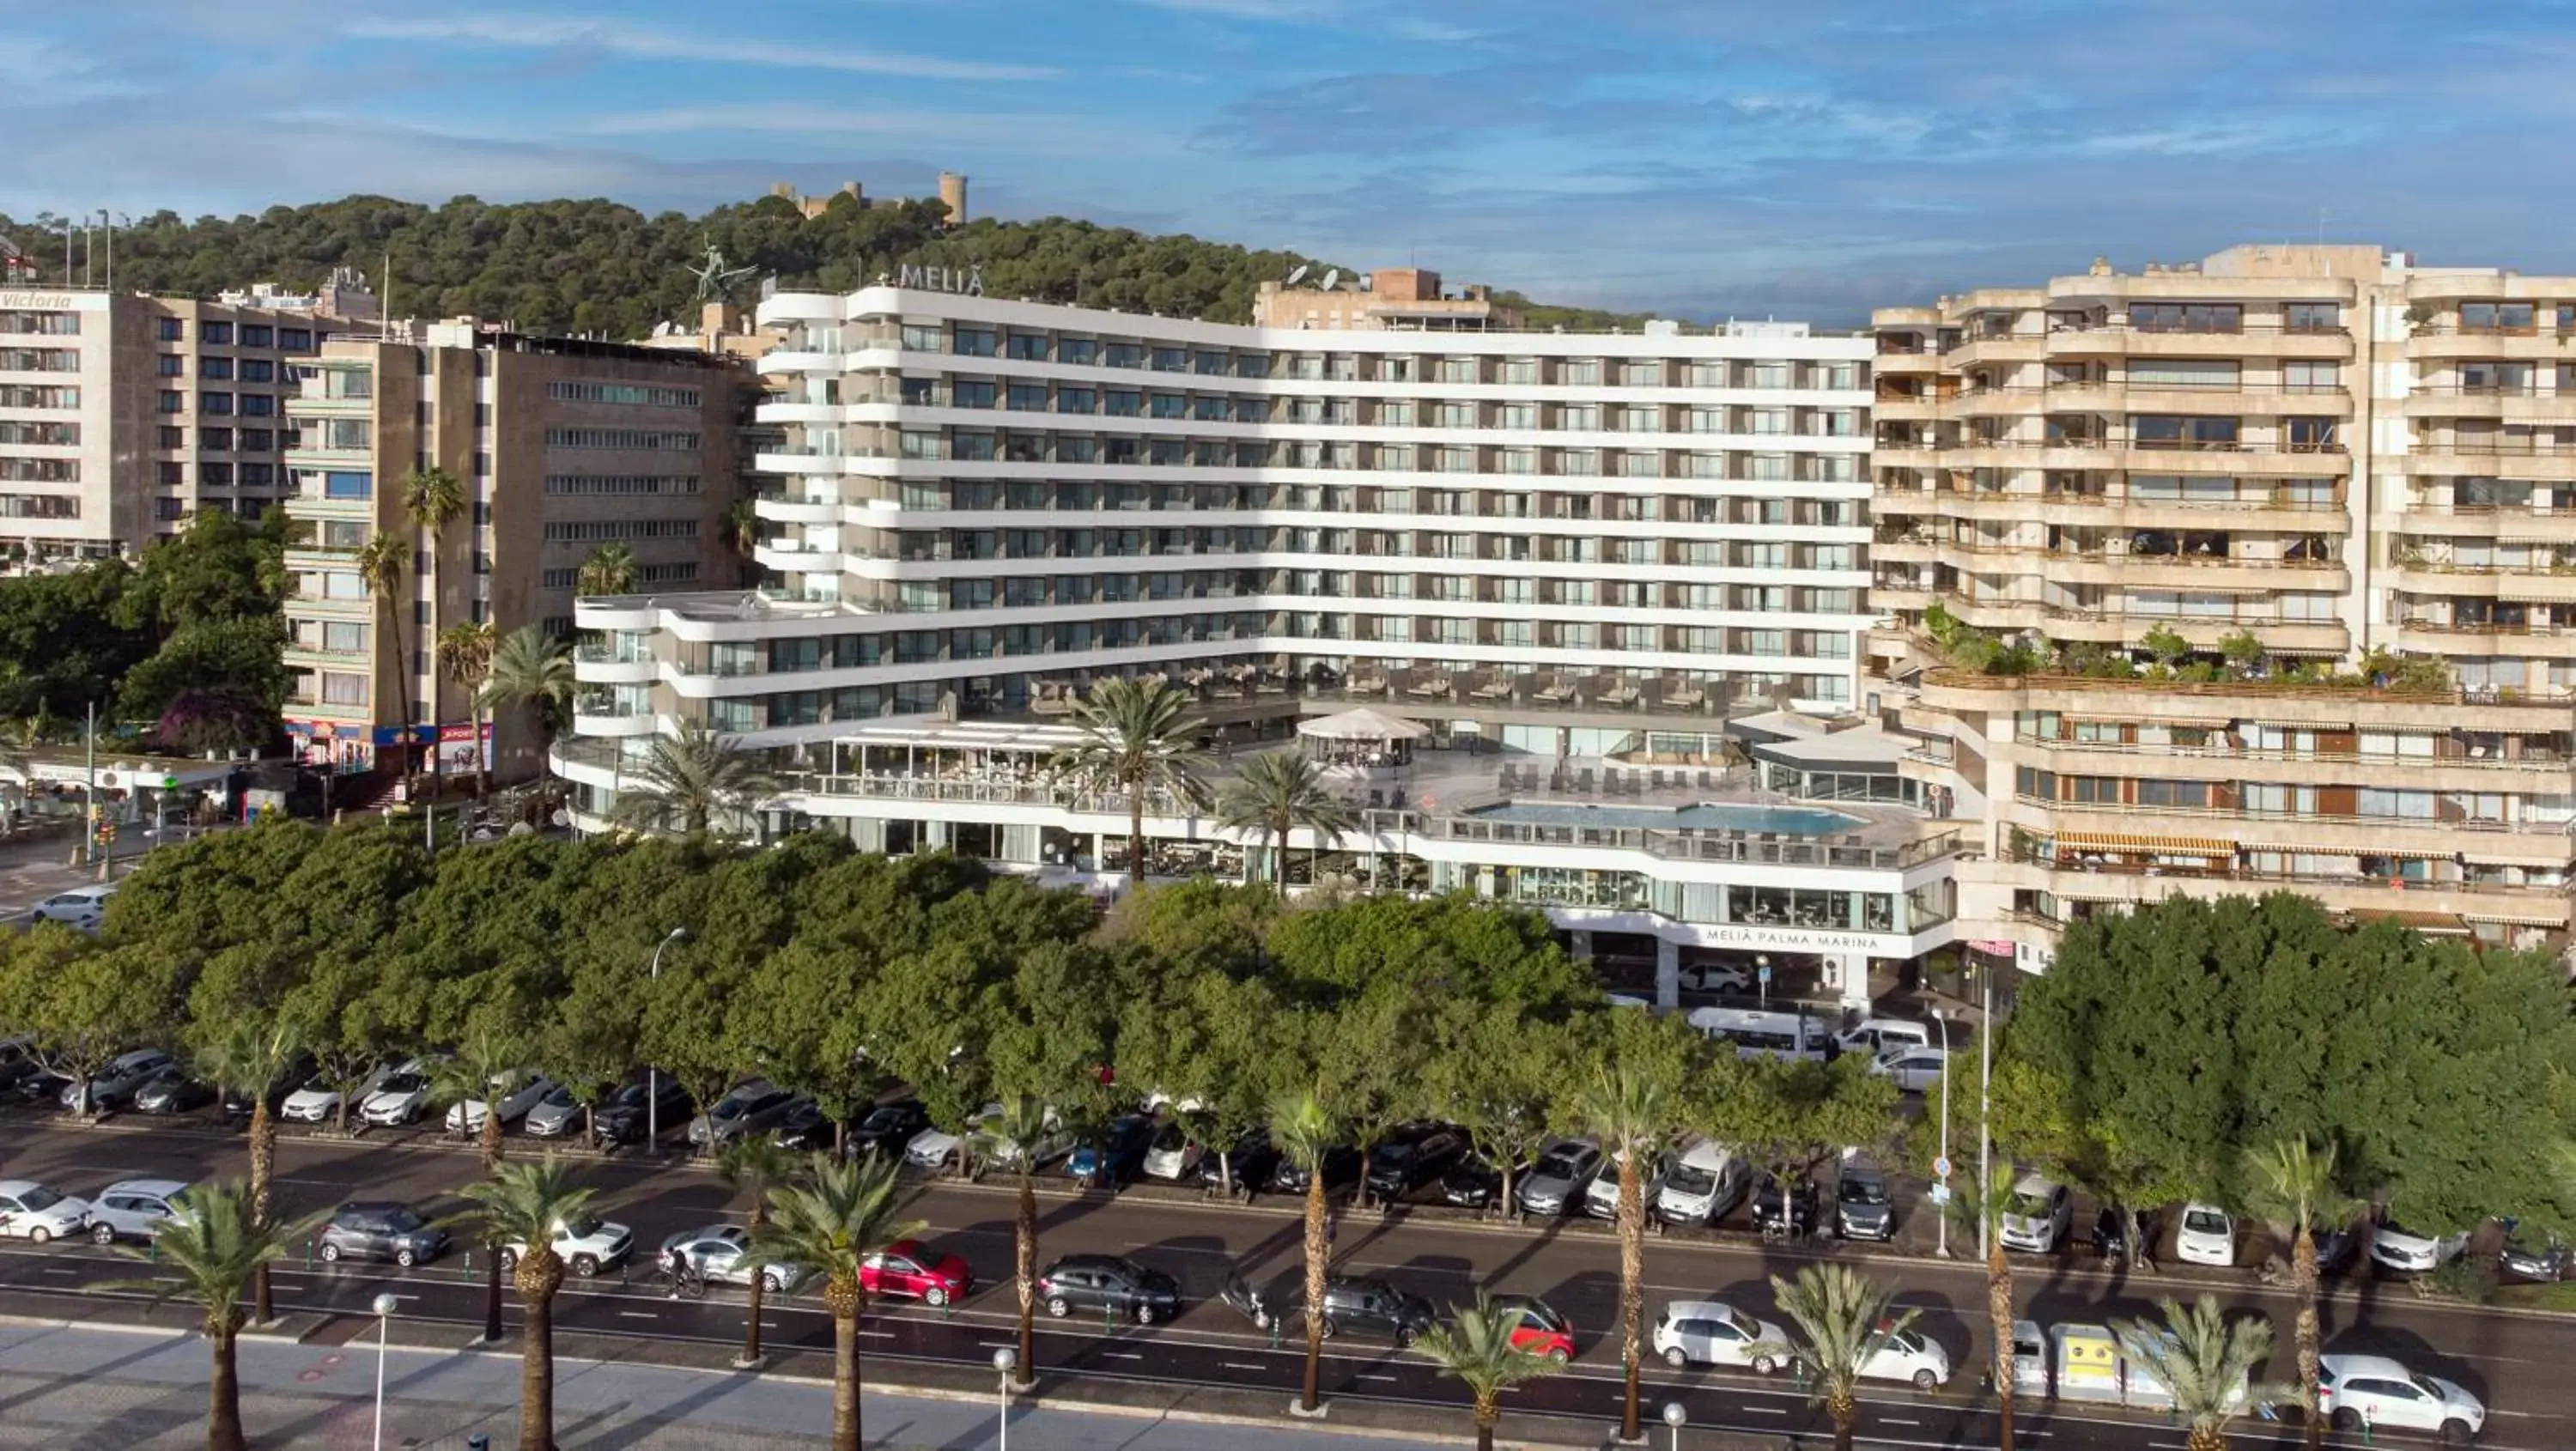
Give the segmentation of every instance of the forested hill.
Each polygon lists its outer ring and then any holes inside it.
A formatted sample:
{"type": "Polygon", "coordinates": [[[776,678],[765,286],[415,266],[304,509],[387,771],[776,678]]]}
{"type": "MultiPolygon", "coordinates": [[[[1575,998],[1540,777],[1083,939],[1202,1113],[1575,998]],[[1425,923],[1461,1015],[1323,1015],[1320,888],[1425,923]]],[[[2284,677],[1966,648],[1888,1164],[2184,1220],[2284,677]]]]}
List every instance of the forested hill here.
{"type": "MultiPolygon", "coordinates": [[[[261,280],[307,290],[341,265],[363,270],[379,290],[390,254],[394,315],[428,317],[470,314],[540,332],[594,332],[617,338],[644,337],[658,321],[696,322],[692,275],[708,245],[788,287],[848,291],[903,263],[982,267],[988,295],[1248,322],[1256,285],[1320,259],[1053,218],[1028,223],[979,220],[949,231],[938,203],[913,201],[859,209],[842,201],[810,221],[785,199],[765,197],[692,217],[671,211],[653,217],[603,199],[493,205],[465,196],[436,207],[358,195],[334,202],[271,208],[257,217],[183,219],[166,210],[116,232],[117,286],[199,298],[261,280]]],[[[0,227],[58,281],[61,225],[55,217],[19,221],[0,215],[0,227]]]]}

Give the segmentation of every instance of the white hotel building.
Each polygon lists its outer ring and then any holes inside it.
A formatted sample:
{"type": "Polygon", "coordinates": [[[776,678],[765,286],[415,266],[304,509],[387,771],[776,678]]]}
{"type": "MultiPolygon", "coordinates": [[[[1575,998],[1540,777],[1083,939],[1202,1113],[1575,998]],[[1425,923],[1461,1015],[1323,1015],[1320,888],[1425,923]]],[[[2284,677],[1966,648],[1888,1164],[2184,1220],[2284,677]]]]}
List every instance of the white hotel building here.
{"type": "MultiPolygon", "coordinates": [[[[1399,305],[1350,330],[1245,327],[878,286],[845,296],[777,294],[759,312],[787,340],[762,360],[786,446],[755,461],[785,486],[758,499],[767,589],[580,600],[582,700],[558,761],[594,822],[643,743],[692,719],[773,752],[789,791],[762,811],[764,834],[820,825],[893,852],[943,845],[1060,880],[1123,880],[1125,802],[1078,797],[1036,778],[1046,752],[1069,736],[1066,697],[1105,675],[1163,672],[1194,691],[1223,753],[1260,749],[1354,707],[1397,718],[1400,741],[1326,741],[1365,824],[1338,843],[1293,842],[1284,869],[1539,903],[1604,959],[1654,971],[1667,1000],[1686,970],[1760,961],[1844,994],[1950,940],[1949,837],[1895,767],[1904,743],[1856,722],[1867,647],[1870,339],[1776,324],[1612,334],[1462,330],[1455,307],[1408,322],[1399,305]]],[[[1174,803],[1151,803],[1147,872],[1269,875],[1277,859],[1174,803]]]]}

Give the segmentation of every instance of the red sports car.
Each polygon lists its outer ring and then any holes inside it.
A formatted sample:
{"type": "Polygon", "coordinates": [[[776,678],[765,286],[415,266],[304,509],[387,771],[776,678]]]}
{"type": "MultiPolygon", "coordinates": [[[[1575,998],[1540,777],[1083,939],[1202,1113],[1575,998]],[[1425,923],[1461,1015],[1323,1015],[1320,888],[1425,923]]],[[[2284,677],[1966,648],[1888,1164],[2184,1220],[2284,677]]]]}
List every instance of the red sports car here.
{"type": "Polygon", "coordinates": [[[1516,1348],[1544,1356],[1560,1364],[1567,1362],[1577,1353],[1570,1323],[1544,1301],[1532,1296],[1505,1295],[1495,1297],[1492,1302],[1493,1311],[1499,1316],[1517,1315],[1518,1319],[1511,1336],[1511,1344],[1516,1348]]]}
{"type": "Polygon", "coordinates": [[[899,1240],[860,1262],[860,1286],[867,1294],[916,1298],[936,1308],[969,1297],[973,1283],[972,1269],[964,1258],[953,1253],[939,1254],[917,1240],[899,1240]]]}

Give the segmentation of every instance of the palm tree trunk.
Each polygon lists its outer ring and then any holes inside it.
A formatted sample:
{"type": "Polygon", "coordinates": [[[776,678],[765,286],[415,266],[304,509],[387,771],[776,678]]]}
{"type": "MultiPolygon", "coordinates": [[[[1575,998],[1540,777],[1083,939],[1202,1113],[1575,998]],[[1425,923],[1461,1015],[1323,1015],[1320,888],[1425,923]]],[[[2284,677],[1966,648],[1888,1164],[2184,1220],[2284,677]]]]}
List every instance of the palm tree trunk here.
{"type": "Polygon", "coordinates": [[[1494,1431],[1499,1419],[1499,1408],[1489,1397],[1479,1397],[1474,1413],[1477,1451],[1493,1451],[1494,1441],[1494,1431]]]}
{"type": "MultiPolygon", "coordinates": [[[[253,1099],[249,1130],[249,1185],[254,1213],[264,1223],[268,1218],[276,1145],[276,1128],[267,1108],[266,1089],[263,1085],[253,1099]]],[[[265,1325],[274,1320],[269,1264],[263,1260],[255,1269],[253,1287],[254,1323],[265,1325]]]]}
{"type": "Polygon", "coordinates": [[[2325,1420],[2318,1407],[2320,1327],[2318,1307],[2318,1267],[2314,1239],[2305,1231],[2295,1234],[2292,1259],[2293,1284],[2298,1306],[2294,1324],[2304,1441],[2307,1451],[2321,1451],[2324,1440],[2325,1420]]]}
{"type": "Polygon", "coordinates": [[[2014,1370],[2011,1341],[2013,1306],[2012,1274],[1999,1235],[1988,1232],[1989,1309],[1994,1341],[1992,1373],[1997,1395],[2000,1451],[2014,1451],[2014,1370]]]}
{"type": "Polygon", "coordinates": [[[226,1329],[210,1334],[211,1366],[209,1385],[209,1416],[206,1445],[209,1451],[247,1451],[248,1446],[241,1420],[234,1331],[226,1329]]]}
{"type": "Polygon", "coordinates": [[[551,1341],[551,1295],[524,1296],[523,1314],[522,1425],[519,1440],[520,1451],[554,1451],[553,1376],[551,1341]]]}
{"type": "Polygon", "coordinates": [[[1632,1145],[1620,1162],[1617,1210],[1621,1282],[1620,1303],[1624,1387],[1620,1438],[1631,1443],[1640,1439],[1640,1365],[1642,1354],[1643,1223],[1639,1160],[1642,1150],[1632,1145]]]}
{"type": "Polygon", "coordinates": [[[1143,785],[1141,781],[1129,784],[1130,803],[1127,865],[1130,876],[1130,894],[1140,891],[1144,883],[1144,875],[1142,851],[1143,785]]]}
{"type": "MultiPolygon", "coordinates": [[[[486,1238],[487,1277],[484,1338],[487,1343],[497,1343],[503,1336],[503,1300],[500,1243],[496,1238],[486,1238]]],[[[495,1171],[501,1159],[500,1128],[498,1113],[499,1089],[487,1083],[483,1090],[487,1095],[479,1137],[479,1151],[484,1175],[488,1179],[495,1171]]]]}
{"type": "Polygon", "coordinates": [[[473,730],[473,747],[476,766],[476,794],[478,801],[489,795],[490,770],[484,744],[483,730],[485,715],[479,701],[480,697],[478,686],[476,702],[468,714],[473,730]]]}
{"type": "Polygon", "coordinates": [[[1848,1389],[1833,1393],[1828,1397],[1826,1407],[1833,1430],[1835,1451],[1852,1451],[1856,1418],[1856,1401],[1848,1389]]]}
{"type": "Polygon", "coordinates": [[[1323,1319],[1329,1245],[1326,1234],[1326,1195],[1322,1165],[1318,1162],[1309,1177],[1304,1227],[1306,1349],[1301,1406],[1310,1413],[1319,1406],[1320,1357],[1323,1340],[1323,1319]]]}
{"type": "Polygon", "coordinates": [[[394,761],[398,775],[408,780],[410,761],[411,710],[409,692],[411,676],[410,657],[404,649],[398,607],[397,590],[388,592],[385,611],[396,664],[397,697],[400,714],[397,724],[397,744],[394,761]]]}
{"type": "Polygon", "coordinates": [[[1021,1384],[1035,1380],[1034,1321],[1037,1248],[1037,1220],[1030,1160],[1033,1156],[1023,1152],[1019,1162],[1017,1207],[1015,1218],[1015,1274],[1018,1306],[1017,1351],[1021,1384]]]}
{"type": "Polygon", "coordinates": [[[2228,1451],[2228,1442],[2223,1430],[2212,1427],[2193,1426],[2187,1433],[2185,1445],[2187,1451],[2228,1451]]]}
{"type": "Polygon", "coordinates": [[[1289,837],[1292,827],[1286,815],[1282,814],[1271,821],[1270,828],[1275,857],[1274,865],[1274,888],[1277,898],[1284,903],[1287,899],[1290,842],[1289,837]]]}
{"type": "MultiPolygon", "coordinates": [[[[746,1364],[755,1364],[761,1359],[761,1319],[763,1312],[767,1275],[765,1271],[751,1275],[747,1284],[745,1334],[743,1358],[746,1364]]],[[[751,1234],[756,1235],[767,1219],[759,1194],[755,1192],[747,1223],[751,1234]]]]}
{"type": "Polygon", "coordinates": [[[835,1368],[833,1402],[833,1451],[860,1451],[861,1439],[859,1360],[857,1342],[858,1313],[854,1295],[847,1297],[835,1296],[834,1301],[835,1368]]]}

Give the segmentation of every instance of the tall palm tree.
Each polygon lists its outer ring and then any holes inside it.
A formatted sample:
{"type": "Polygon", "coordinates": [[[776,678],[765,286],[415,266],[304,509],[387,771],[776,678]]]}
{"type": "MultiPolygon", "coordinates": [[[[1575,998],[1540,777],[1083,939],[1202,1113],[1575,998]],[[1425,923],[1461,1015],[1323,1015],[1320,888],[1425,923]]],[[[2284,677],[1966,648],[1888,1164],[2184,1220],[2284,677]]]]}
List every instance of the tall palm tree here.
{"type": "Polygon", "coordinates": [[[470,723],[473,727],[478,797],[489,793],[489,771],[483,751],[482,730],[485,708],[484,692],[488,686],[497,645],[497,633],[490,621],[460,622],[442,629],[436,637],[434,651],[441,670],[467,693],[470,723]]]}
{"type": "Polygon", "coordinates": [[[478,1207],[471,1215],[491,1245],[517,1245],[513,1281],[522,1305],[522,1420],[517,1445],[525,1451],[554,1451],[551,1305],[565,1278],[565,1265],[553,1247],[560,1226],[581,1219],[596,1191],[579,1183],[554,1154],[540,1162],[499,1165],[488,1179],[465,1187],[460,1193],[478,1207]]]}
{"type": "Polygon", "coordinates": [[[2010,1171],[1981,1183],[1972,1165],[1961,1167],[1946,1209],[1962,1232],[1983,1236],[1989,1281],[1988,1306],[1993,1347],[1990,1374],[1997,1393],[1999,1451],[2014,1451],[2014,1368],[2012,1358],[2012,1326],[2014,1318],[2014,1286],[2011,1265],[2005,1254],[1999,1230],[2015,1196],[2010,1171]]]}
{"type": "Polygon", "coordinates": [[[634,593],[640,578],[640,567],[630,548],[622,543],[610,542],[595,547],[577,570],[575,590],[577,596],[620,595],[634,593]]]}
{"type": "Polygon", "coordinates": [[[1273,1143],[1287,1160],[1305,1172],[1308,1180],[1304,1221],[1304,1312],[1307,1344],[1300,1405],[1310,1413],[1318,1407],[1324,1307],[1329,1254],[1324,1160],[1343,1139],[1347,1128],[1310,1087],[1284,1093],[1270,1105],[1269,1126],[1273,1143]]]}
{"type": "Polygon", "coordinates": [[[1349,804],[1326,787],[1321,773],[1301,749],[1261,753],[1245,761],[1237,774],[1216,797],[1218,824],[1269,842],[1276,851],[1275,888],[1284,899],[1287,882],[1287,852],[1290,835],[1301,827],[1315,834],[1317,857],[1323,848],[1337,844],[1357,823],[1349,804]]]}
{"type": "Polygon", "coordinates": [[[2170,1391],[2174,1416],[2186,1425],[2186,1451],[2225,1451],[2229,1422],[2257,1407],[2297,1399],[2296,1388],[2253,1384],[2250,1378],[2270,1354],[2274,1335],[2269,1321],[2258,1314],[2231,1320],[2212,1295],[2204,1294],[2188,1307],[2169,1297],[2157,1302],[2163,1324],[2113,1320],[2111,1326],[2128,1361],[2144,1368],[2170,1391]]]}
{"type": "MultiPolygon", "coordinates": [[[[303,1050],[299,1036],[282,1016],[264,1024],[244,1015],[226,1018],[194,1055],[201,1079],[246,1099],[250,1105],[248,1132],[248,1189],[253,1210],[264,1219],[270,1209],[278,1131],[270,1106],[270,1095],[303,1050]]],[[[270,1280],[265,1260],[254,1267],[253,1322],[264,1324],[274,1319],[270,1280]]]]}
{"type": "Polygon", "coordinates": [[[1562,1367],[1545,1355],[1516,1345],[1512,1338],[1519,1321],[1518,1311],[1496,1310],[1481,1290],[1473,1307],[1456,1311],[1452,1324],[1435,1326],[1423,1333],[1409,1348],[1464,1384],[1472,1396],[1477,1451],[1492,1451],[1494,1429],[1500,1419],[1499,1396],[1503,1390],[1556,1373],[1562,1367]]]}
{"type": "Polygon", "coordinates": [[[758,518],[755,501],[747,496],[732,501],[718,521],[718,541],[734,555],[737,567],[737,585],[749,588],[757,582],[760,571],[755,555],[758,541],[758,518]]]}
{"type": "Polygon", "coordinates": [[[285,1255],[290,1245],[309,1236],[327,1215],[317,1214],[293,1221],[279,1221],[257,1206],[249,1186],[238,1182],[192,1188],[180,1198],[149,1246],[121,1251],[135,1258],[149,1258],[157,1277],[114,1287],[146,1290],[163,1299],[184,1298],[202,1307],[202,1326],[212,1353],[207,1451],[248,1451],[240,1413],[235,1342],[246,1321],[239,1304],[244,1289],[263,1267],[285,1255]]]}
{"type": "MultiPolygon", "coordinates": [[[[738,1192],[747,1191],[751,1201],[746,1222],[755,1233],[768,1219],[767,1193],[772,1186],[789,1183],[803,1166],[803,1158],[782,1147],[767,1132],[733,1136],[717,1153],[716,1168],[724,1183],[738,1192]]],[[[743,1368],[751,1368],[762,1356],[760,1332],[767,1276],[755,1274],[748,1279],[743,1368]]]]}
{"type": "MultiPolygon", "coordinates": [[[[1015,1277],[1018,1301],[1018,1362],[1022,1384],[1033,1380],[1037,1363],[1034,1354],[1034,1322],[1038,1245],[1038,1228],[1034,1190],[1035,1156],[1025,1151],[1015,1154],[1012,1165],[1018,1185],[1015,1220],[1015,1277]]],[[[1056,1116],[1040,1097],[1023,1092],[1003,1097],[999,1117],[987,1122],[987,1132],[1014,1145],[1035,1145],[1051,1131],[1056,1116]]]]}
{"type": "Polygon", "coordinates": [[[1851,1451],[1857,1409],[1856,1392],[1863,1365],[1894,1335],[1907,1328],[1920,1313],[1912,1308],[1891,1314],[1891,1290],[1850,1265],[1829,1262],[1801,1268],[1794,1281],[1775,1275],[1770,1278],[1778,1306],[1795,1327],[1795,1339],[1784,1345],[1754,1346],[1756,1356],[1767,1350],[1797,1365],[1814,1401],[1823,1404],[1834,1430],[1836,1451],[1851,1451]]]}
{"type": "Polygon", "coordinates": [[[1208,760],[1196,743],[1204,722],[1194,713],[1190,697],[1158,675],[1135,679],[1116,677],[1096,682],[1088,697],[1072,702],[1072,722],[1083,731],[1083,740],[1057,753],[1052,769],[1088,791],[1126,793],[1129,807],[1128,864],[1131,887],[1144,881],[1143,822],[1147,794],[1158,791],[1169,793],[1194,809],[1204,804],[1208,795],[1200,774],[1208,760]]]}
{"type": "Polygon", "coordinates": [[[676,736],[654,738],[640,763],[621,776],[617,798],[607,817],[613,825],[639,831],[665,830],[675,817],[688,835],[704,834],[718,818],[736,817],[777,792],[777,780],[749,752],[734,745],[729,738],[697,721],[683,721],[676,736]]]}
{"type": "Polygon", "coordinates": [[[403,647],[400,606],[403,587],[414,568],[414,550],[410,542],[395,534],[379,530],[357,549],[354,558],[355,570],[382,615],[389,637],[399,708],[398,725],[405,743],[396,748],[395,764],[399,773],[408,775],[411,757],[409,738],[412,724],[410,655],[403,647]]]}
{"type": "Polygon", "coordinates": [[[2321,1335],[2318,1307],[2319,1273],[2314,1231],[2327,1225],[2348,1222],[2359,1206],[2341,1191],[2337,1178],[2335,1145],[2313,1151],[2305,1138],[2292,1138],[2249,1152],[2245,1178],[2249,1207],[2291,1244],[2292,1285],[2298,1306],[2294,1323],[2298,1376],[2297,1386],[2307,1451],[2319,1451],[2323,1444],[2325,1419],[2316,1403],[2321,1335]]]}
{"type": "MultiPolygon", "coordinates": [[[[429,618],[421,626],[426,632],[439,628],[444,611],[443,590],[442,533],[468,507],[464,487],[457,477],[440,466],[431,465],[410,471],[402,482],[401,507],[405,518],[424,539],[430,567],[428,586],[422,597],[429,603],[429,618]]],[[[433,693],[429,714],[433,723],[441,718],[433,693]]]]}
{"type": "Polygon", "coordinates": [[[1654,1075],[1623,1063],[1604,1069],[1594,1083],[1577,1095],[1572,1109],[1599,1140],[1603,1151],[1612,1155],[1619,1172],[1615,1223],[1619,1239],[1621,1339],[1625,1369],[1621,1437],[1632,1442],[1640,1436],[1640,1366],[1644,1348],[1642,1319],[1644,1208],[1642,1188],[1648,1161],[1660,1149],[1671,1129],[1676,1106],[1670,1087],[1654,1075]]]}
{"type": "Polygon", "coordinates": [[[892,1242],[919,1233],[921,1222],[897,1220],[894,1198],[897,1166],[893,1156],[880,1154],[850,1163],[817,1154],[809,1183],[770,1188],[771,1217],[749,1237],[749,1269],[755,1274],[771,1264],[810,1267],[825,1276],[824,1301],[833,1319],[835,1344],[833,1451],[859,1451],[861,1436],[857,1326],[867,1300],[859,1278],[860,1261],[892,1242]]]}
{"type": "MultiPolygon", "coordinates": [[[[480,1123],[467,1125],[475,1130],[482,1173],[489,1177],[499,1173],[504,1149],[497,1101],[526,1080],[531,1047],[514,1034],[480,1025],[469,1032],[454,1054],[434,1067],[430,1079],[430,1098],[435,1105],[456,1107],[467,1118],[474,1112],[464,1107],[469,1101],[481,1103],[480,1123]]],[[[501,1337],[502,1279],[498,1253],[487,1254],[485,1340],[496,1341],[501,1337]]]]}
{"type": "Polygon", "coordinates": [[[500,638],[494,646],[477,704],[489,713],[516,706],[530,709],[537,719],[541,747],[548,746],[569,718],[578,685],[571,644],[533,623],[500,638]]]}

